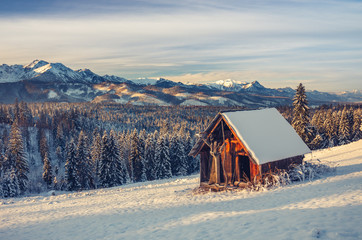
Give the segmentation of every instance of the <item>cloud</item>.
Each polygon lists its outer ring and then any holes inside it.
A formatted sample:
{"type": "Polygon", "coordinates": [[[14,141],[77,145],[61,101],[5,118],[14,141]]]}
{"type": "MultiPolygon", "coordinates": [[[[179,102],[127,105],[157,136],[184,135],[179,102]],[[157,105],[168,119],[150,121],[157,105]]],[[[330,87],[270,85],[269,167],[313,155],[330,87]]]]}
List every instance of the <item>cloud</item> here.
{"type": "Polygon", "coordinates": [[[314,79],[324,83],[333,79],[330,74],[343,78],[342,73],[348,75],[351,86],[361,79],[360,68],[362,61],[362,28],[361,3],[352,1],[342,2],[328,1],[318,4],[313,1],[272,1],[181,1],[170,4],[169,1],[108,1],[75,1],[56,1],[37,10],[30,10],[25,14],[14,7],[8,14],[0,15],[0,31],[2,35],[0,42],[1,61],[8,64],[27,63],[34,59],[39,58],[54,62],[61,62],[74,68],[89,68],[100,74],[113,74],[130,78],[153,76],[203,77],[223,72],[223,78],[239,78],[236,73],[248,73],[251,79],[258,79],[258,75],[275,82],[286,81],[288,76],[299,74],[298,79],[314,79]],[[313,77],[307,78],[309,72],[314,72],[313,77]]]}
{"type": "MultiPolygon", "coordinates": [[[[349,83],[349,85],[346,89],[346,81],[340,79],[348,79],[353,78],[358,79],[362,79],[362,73],[358,74],[347,72],[341,72],[338,74],[332,73],[329,71],[315,71],[311,72],[301,71],[297,72],[293,71],[287,71],[283,72],[279,71],[260,71],[247,70],[243,71],[233,71],[235,72],[220,71],[201,73],[177,75],[163,76],[162,77],[173,80],[174,81],[186,83],[210,83],[219,80],[231,79],[243,82],[251,82],[256,80],[266,87],[275,88],[282,88],[287,87],[296,88],[297,85],[302,82],[306,86],[307,90],[313,90],[318,89],[324,91],[337,92],[345,89],[350,90],[357,89],[361,89],[359,81],[349,83]]],[[[160,76],[153,76],[153,78],[159,78],[160,76]]]]}

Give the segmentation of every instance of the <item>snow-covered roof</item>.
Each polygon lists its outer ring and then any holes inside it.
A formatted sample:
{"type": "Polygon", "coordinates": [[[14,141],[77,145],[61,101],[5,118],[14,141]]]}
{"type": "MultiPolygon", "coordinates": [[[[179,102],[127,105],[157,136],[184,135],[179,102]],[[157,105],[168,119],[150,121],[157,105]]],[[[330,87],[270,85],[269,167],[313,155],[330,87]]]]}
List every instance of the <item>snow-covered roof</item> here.
{"type": "Polygon", "coordinates": [[[283,116],[274,108],[267,109],[248,111],[224,112],[220,114],[222,115],[234,131],[247,149],[251,156],[256,162],[258,164],[262,164],[304,154],[311,152],[311,151],[283,116]]]}

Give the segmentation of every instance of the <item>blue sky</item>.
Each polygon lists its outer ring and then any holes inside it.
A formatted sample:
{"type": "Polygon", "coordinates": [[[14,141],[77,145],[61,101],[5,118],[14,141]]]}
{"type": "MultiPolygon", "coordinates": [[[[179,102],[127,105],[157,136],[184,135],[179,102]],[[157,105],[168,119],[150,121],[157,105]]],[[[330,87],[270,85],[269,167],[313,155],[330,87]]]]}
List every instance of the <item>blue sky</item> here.
{"type": "Polygon", "coordinates": [[[132,79],[140,77],[165,77],[175,81],[190,82],[206,82],[229,78],[240,81],[250,81],[257,80],[267,87],[296,87],[300,81],[308,88],[326,91],[362,90],[362,1],[311,1],[294,0],[289,1],[213,0],[204,1],[198,0],[175,1],[157,0],[152,1],[80,0],[27,1],[23,0],[2,0],[0,11],[0,64],[26,64],[35,59],[41,59],[51,62],[61,62],[74,69],[89,68],[97,74],[111,74],[132,79]]]}

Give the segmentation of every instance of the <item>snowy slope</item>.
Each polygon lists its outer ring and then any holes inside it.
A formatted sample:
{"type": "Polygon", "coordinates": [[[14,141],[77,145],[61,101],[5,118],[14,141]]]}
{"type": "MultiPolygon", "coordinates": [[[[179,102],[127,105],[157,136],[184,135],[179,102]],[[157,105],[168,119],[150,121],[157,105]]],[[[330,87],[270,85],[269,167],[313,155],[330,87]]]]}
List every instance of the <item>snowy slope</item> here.
{"type": "Polygon", "coordinates": [[[119,187],[74,193],[58,193],[54,196],[44,195],[14,199],[5,199],[0,202],[0,239],[279,239],[362,239],[362,223],[362,140],[351,144],[314,152],[313,158],[318,158],[325,163],[338,164],[337,173],[309,182],[304,182],[261,192],[251,192],[246,190],[238,192],[209,193],[204,195],[192,195],[191,190],[198,186],[198,175],[187,177],[128,185],[119,187]]]}

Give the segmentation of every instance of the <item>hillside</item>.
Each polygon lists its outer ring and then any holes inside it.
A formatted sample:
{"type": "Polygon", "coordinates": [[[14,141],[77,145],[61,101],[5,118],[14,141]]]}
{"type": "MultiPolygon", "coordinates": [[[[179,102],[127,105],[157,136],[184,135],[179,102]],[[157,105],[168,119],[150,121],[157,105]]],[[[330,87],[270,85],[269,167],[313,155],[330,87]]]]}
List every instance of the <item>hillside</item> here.
{"type": "Polygon", "coordinates": [[[305,159],[320,159],[324,164],[337,165],[337,172],[315,180],[298,183],[261,192],[251,192],[246,190],[238,192],[209,193],[204,195],[193,195],[191,190],[198,186],[198,175],[193,176],[126,185],[126,186],[72,193],[66,192],[55,192],[55,196],[49,194],[13,199],[2,199],[0,207],[0,239],[316,239],[361,239],[362,233],[360,226],[362,219],[362,140],[350,144],[323,150],[315,151],[305,159]]]}

